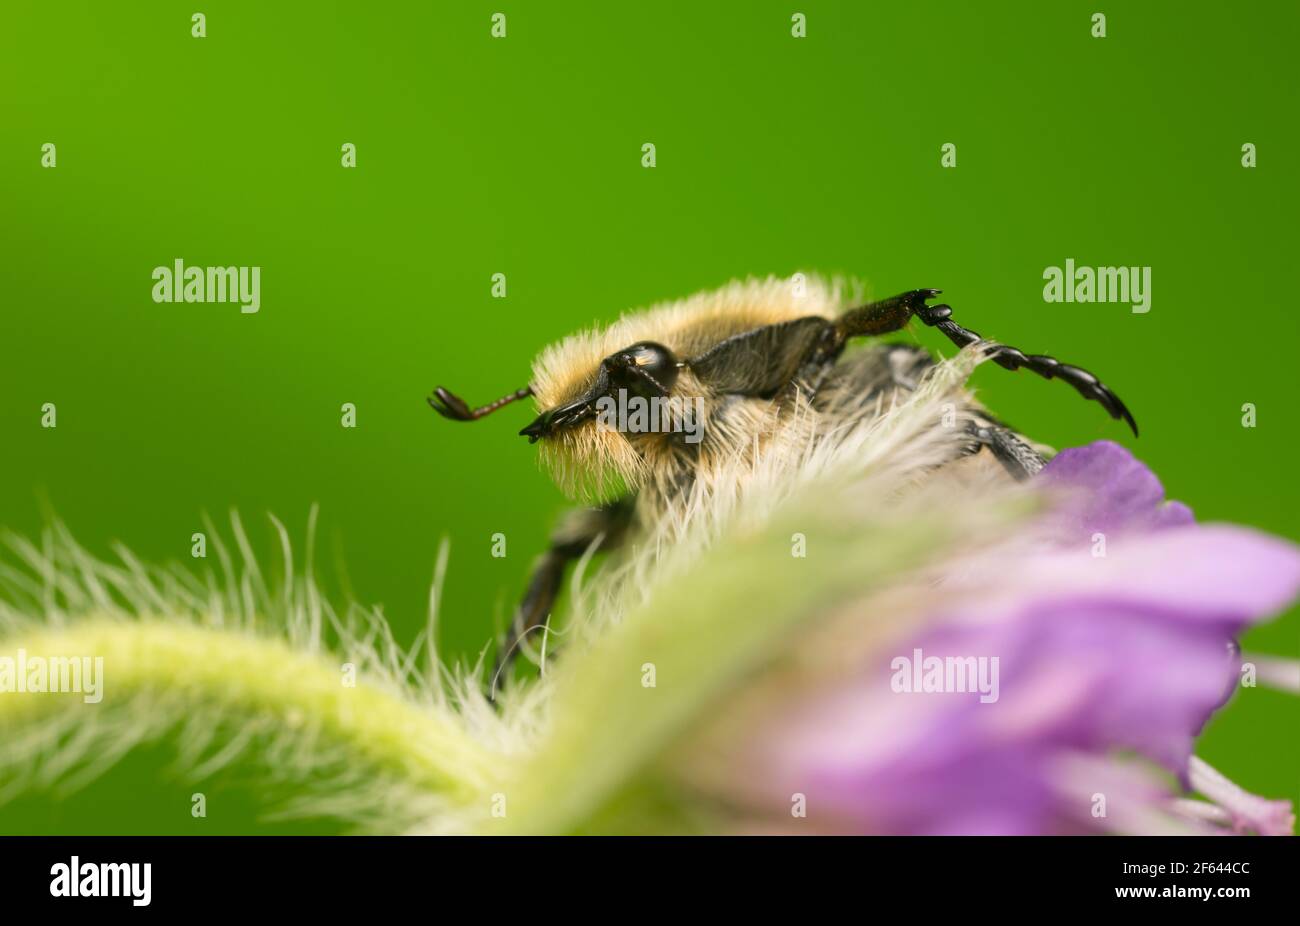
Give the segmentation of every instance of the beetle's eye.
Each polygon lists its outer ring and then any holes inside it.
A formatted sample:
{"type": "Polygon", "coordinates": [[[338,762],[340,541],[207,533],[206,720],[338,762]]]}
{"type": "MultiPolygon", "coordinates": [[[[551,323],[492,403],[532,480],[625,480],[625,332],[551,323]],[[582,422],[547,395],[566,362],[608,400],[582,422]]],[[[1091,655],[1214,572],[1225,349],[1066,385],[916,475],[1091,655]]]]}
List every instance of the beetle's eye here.
{"type": "Polygon", "coordinates": [[[613,369],[617,385],[637,394],[646,396],[665,395],[671,390],[676,381],[679,370],[677,359],[669,348],[656,342],[639,342],[619,352],[610,359],[614,361],[613,369]]]}

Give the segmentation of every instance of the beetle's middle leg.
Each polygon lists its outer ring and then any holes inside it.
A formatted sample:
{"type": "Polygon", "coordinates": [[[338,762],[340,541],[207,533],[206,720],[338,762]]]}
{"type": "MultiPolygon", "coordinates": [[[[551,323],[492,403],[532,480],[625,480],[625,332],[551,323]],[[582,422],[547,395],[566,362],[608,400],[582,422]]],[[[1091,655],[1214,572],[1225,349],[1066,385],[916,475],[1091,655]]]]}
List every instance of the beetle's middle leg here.
{"type": "Polygon", "coordinates": [[[632,501],[629,497],[601,507],[572,510],[567,514],[551,537],[549,547],[536,564],[509,631],[498,652],[493,673],[494,681],[511,663],[523,638],[532,631],[545,625],[560,591],[566,569],[571,562],[582,557],[590,550],[606,551],[619,545],[627,532],[633,509],[632,501]]]}
{"type": "Polygon", "coordinates": [[[1037,474],[1045,465],[1045,459],[1022,438],[1009,429],[992,422],[972,422],[968,429],[976,444],[976,449],[981,446],[988,448],[993,455],[1014,480],[1023,481],[1037,474]]]}

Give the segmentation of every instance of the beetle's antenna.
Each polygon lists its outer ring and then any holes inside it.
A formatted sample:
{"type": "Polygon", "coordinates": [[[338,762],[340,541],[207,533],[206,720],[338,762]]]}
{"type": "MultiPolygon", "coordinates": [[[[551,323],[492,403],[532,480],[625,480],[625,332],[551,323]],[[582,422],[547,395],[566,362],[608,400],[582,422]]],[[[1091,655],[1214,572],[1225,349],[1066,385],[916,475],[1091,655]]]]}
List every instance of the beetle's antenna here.
{"type": "Polygon", "coordinates": [[[530,385],[509,394],[487,405],[471,409],[464,400],[442,387],[436,387],[434,394],[427,398],[428,403],[437,413],[446,418],[459,421],[473,421],[492,413],[506,405],[533,395],[530,385]]]}

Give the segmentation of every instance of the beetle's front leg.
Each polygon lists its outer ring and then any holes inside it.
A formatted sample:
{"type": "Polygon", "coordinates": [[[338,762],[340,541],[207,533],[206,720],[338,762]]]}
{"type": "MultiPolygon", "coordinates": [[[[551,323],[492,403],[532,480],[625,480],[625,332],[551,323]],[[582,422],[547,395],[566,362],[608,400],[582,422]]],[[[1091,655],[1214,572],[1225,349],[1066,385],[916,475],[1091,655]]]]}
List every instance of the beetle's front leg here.
{"type": "Polygon", "coordinates": [[[510,629],[498,653],[493,674],[493,693],[497,678],[511,664],[524,637],[535,629],[545,626],[558,596],[568,564],[591,551],[608,551],[621,543],[631,522],[633,503],[629,497],[610,504],[594,508],[576,509],[566,514],[550,539],[550,546],[537,562],[524,595],[517,609],[510,629]]]}
{"type": "MultiPolygon", "coordinates": [[[[937,328],[957,347],[963,348],[983,340],[977,332],[967,329],[953,321],[951,307],[945,304],[930,306],[926,301],[941,294],[939,289],[923,289],[912,291],[850,310],[836,321],[836,330],[842,338],[885,334],[902,329],[913,316],[926,325],[937,328]]],[[[1070,385],[1084,398],[1098,402],[1112,418],[1125,420],[1136,436],[1138,429],[1133,417],[1118,396],[1095,376],[1082,368],[1063,363],[1048,355],[1026,354],[1016,348],[1001,343],[988,345],[987,352],[990,359],[1007,370],[1028,369],[1046,379],[1060,379],[1070,385]]]]}

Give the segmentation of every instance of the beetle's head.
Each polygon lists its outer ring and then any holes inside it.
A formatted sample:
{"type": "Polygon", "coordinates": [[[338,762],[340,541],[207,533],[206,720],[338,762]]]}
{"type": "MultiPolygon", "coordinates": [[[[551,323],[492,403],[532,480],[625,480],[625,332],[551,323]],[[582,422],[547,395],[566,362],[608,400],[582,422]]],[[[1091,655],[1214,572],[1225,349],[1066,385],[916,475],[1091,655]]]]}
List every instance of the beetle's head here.
{"type": "MultiPolygon", "coordinates": [[[[617,351],[584,368],[570,368],[563,383],[543,381],[507,395],[488,405],[476,409],[440,386],[427,401],[441,416],[458,421],[476,421],[519,399],[533,395],[541,409],[539,415],[518,433],[533,443],[542,442],[543,458],[550,464],[560,482],[570,493],[592,499],[604,499],[639,482],[647,467],[644,443],[638,451],[631,446],[650,432],[681,431],[681,418],[663,414],[648,416],[652,426],[628,425],[627,408],[673,397],[674,388],[683,382],[686,366],[667,345],[643,339],[617,351]]],[[[698,419],[692,414],[686,424],[695,429],[698,419]]]]}
{"type": "Polygon", "coordinates": [[[677,381],[682,365],[667,346],[644,340],[602,359],[591,379],[591,385],[581,396],[545,410],[519,433],[534,442],[578,426],[597,418],[604,400],[614,403],[630,397],[645,401],[655,398],[668,398],[677,381]]]}

